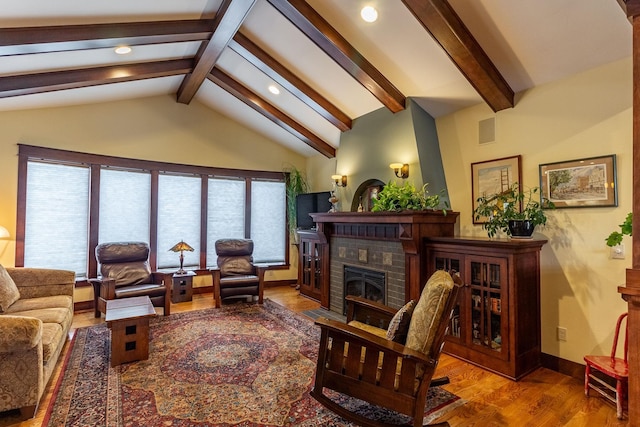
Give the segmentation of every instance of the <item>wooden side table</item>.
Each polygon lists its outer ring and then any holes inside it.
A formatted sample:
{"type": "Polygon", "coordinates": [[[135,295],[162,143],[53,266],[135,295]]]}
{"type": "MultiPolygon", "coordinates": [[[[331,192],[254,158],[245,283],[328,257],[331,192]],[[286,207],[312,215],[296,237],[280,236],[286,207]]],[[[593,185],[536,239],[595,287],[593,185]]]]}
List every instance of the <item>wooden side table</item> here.
{"type": "Polygon", "coordinates": [[[135,361],[148,359],[149,349],[149,318],[157,315],[148,295],[107,301],[105,320],[111,331],[111,366],[114,367],[120,364],[135,361]]]}
{"type": "Polygon", "coordinates": [[[171,301],[174,303],[184,302],[188,301],[192,301],[193,287],[193,277],[197,273],[190,271],[181,274],[175,273],[172,277],[172,292],[171,301]]]}

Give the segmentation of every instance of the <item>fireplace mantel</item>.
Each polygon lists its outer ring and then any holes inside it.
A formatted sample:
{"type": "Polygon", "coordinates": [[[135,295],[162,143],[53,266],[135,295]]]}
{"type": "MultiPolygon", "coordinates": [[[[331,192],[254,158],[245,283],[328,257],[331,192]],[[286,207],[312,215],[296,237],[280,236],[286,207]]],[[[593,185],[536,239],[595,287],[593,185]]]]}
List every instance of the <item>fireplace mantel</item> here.
{"type": "MultiPolygon", "coordinates": [[[[459,212],[447,211],[446,215],[441,211],[405,211],[401,212],[347,212],[313,213],[311,215],[316,224],[318,236],[329,245],[332,237],[337,237],[361,240],[396,241],[401,242],[405,257],[405,300],[418,299],[422,288],[427,279],[427,264],[423,254],[423,242],[425,237],[453,237],[455,224],[459,215],[459,212]]],[[[329,277],[323,285],[323,290],[326,294],[323,300],[328,301],[329,283],[329,277]]]]}

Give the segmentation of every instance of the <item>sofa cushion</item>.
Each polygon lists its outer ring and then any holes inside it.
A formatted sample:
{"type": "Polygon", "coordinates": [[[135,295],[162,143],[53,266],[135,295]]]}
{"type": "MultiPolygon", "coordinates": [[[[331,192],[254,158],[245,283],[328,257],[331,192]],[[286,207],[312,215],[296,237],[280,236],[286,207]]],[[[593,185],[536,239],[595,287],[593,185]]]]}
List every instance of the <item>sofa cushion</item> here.
{"type": "Polygon", "coordinates": [[[405,346],[414,350],[419,351],[428,356],[432,344],[435,337],[436,329],[434,322],[438,320],[444,309],[450,293],[454,286],[454,282],[450,274],[443,270],[437,270],[429,279],[422,292],[419,300],[412,314],[405,346]]]}
{"type": "Polygon", "coordinates": [[[38,310],[52,308],[61,308],[66,309],[73,313],[73,300],[71,296],[67,295],[56,295],[54,296],[50,296],[26,299],[21,299],[15,302],[6,312],[8,314],[12,314],[34,310],[38,310]]]}
{"type": "Polygon", "coordinates": [[[21,297],[18,289],[15,283],[4,267],[0,264],[0,312],[4,312],[21,297]]]}
{"type": "Polygon", "coordinates": [[[415,300],[411,300],[396,312],[389,324],[386,335],[387,339],[403,344],[406,342],[407,335],[411,318],[416,304],[415,300]]]}
{"type": "Polygon", "coordinates": [[[52,356],[58,354],[57,352],[58,346],[63,345],[66,339],[63,336],[63,329],[61,325],[57,323],[43,323],[42,341],[43,349],[43,360],[45,365],[51,360],[52,356]]]}
{"type": "Polygon", "coordinates": [[[41,309],[28,310],[9,313],[13,316],[18,316],[34,318],[41,320],[44,323],[54,323],[59,324],[66,329],[69,329],[73,320],[73,312],[67,308],[43,308],[41,309]]]}

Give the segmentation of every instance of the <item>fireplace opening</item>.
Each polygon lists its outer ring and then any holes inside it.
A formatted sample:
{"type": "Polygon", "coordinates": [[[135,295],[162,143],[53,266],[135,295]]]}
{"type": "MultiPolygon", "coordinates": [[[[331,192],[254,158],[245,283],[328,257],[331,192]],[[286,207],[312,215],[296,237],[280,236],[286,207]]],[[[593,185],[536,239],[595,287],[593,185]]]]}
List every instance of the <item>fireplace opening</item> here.
{"type": "MultiPolygon", "coordinates": [[[[351,295],[361,297],[384,304],[386,304],[385,278],[385,272],[344,265],[344,296],[351,295]]],[[[347,304],[343,302],[343,315],[346,315],[347,304]]]]}

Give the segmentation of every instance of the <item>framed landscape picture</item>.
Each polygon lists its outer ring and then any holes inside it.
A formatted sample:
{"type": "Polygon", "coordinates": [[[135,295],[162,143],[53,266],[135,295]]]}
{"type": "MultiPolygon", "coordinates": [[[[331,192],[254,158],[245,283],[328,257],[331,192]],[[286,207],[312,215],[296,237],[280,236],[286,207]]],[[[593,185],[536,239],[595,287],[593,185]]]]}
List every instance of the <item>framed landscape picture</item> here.
{"type": "Polygon", "coordinates": [[[553,202],[557,208],[602,207],[617,206],[616,155],[603,156],[558,162],[540,165],[540,185],[543,197],[553,202]]]}
{"type": "MultiPolygon", "coordinates": [[[[521,155],[516,156],[474,163],[471,164],[472,172],[472,206],[474,212],[477,206],[477,198],[483,195],[497,194],[507,190],[515,183],[521,183],[521,155]]],[[[486,222],[483,218],[477,219],[473,216],[473,224],[481,224],[486,222]]]]}

